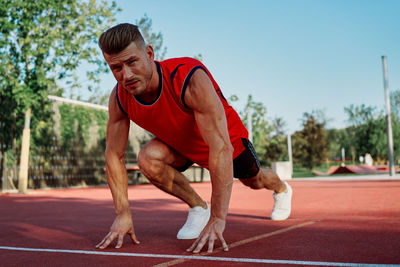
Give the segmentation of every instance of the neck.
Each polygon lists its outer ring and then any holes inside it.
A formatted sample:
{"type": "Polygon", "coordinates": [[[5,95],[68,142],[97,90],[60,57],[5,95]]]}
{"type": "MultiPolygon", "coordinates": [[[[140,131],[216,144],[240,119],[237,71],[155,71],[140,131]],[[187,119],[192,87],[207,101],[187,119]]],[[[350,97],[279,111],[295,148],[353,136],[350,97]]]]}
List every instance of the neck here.
{"type": "Polygon", "coordinates": [[[137,96],[140,100],[146,103],[150,103],[154,101],[158,97],[159,91],[159,75],[156,64],[153,61],[152,68],[152,76],[151,80],[147,89],[144,93],[139,96],[137,96]]]}

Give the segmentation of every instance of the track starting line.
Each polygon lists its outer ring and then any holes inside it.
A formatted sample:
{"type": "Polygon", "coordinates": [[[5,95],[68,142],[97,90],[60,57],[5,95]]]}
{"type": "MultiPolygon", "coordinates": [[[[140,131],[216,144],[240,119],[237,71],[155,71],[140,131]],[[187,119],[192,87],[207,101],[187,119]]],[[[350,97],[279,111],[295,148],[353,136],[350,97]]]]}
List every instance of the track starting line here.
{"type": "Polygon", "coordinates": [[[157,254],[133,253],[114,252],[94,251],[76,250],[54,249],[31,248],[17,247],[0,246],[0,249],[4,250],[21,251],[36,252],[59,253],[81,254],[90,255],[116,256],[133,257],[161,258],[195,260],[218,261],[231,262],[254,263],[277,264],[305,265],[320,266],[348,266],[352,267],[359,266],[375,266],[379,267],[398,266],[400,267],[400,264],[378,264],[356,263],[325,262],[315,261],[307,261],[285,260],[261,259],[242,258],[220,257],[201,256],[191,255],[179,255],[157,254]]]}

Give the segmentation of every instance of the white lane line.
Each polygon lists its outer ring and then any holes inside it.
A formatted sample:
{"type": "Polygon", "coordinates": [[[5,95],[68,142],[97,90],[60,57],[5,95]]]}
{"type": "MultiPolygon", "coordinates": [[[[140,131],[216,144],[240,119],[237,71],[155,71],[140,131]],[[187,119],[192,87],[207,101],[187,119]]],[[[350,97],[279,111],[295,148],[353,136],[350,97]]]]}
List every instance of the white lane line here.
{"type": "Polygon", "coordinates": [[[298,228],[304,227],[315,223],[315,221],[309,221],[307,222],[301,223],[296,225],[290,226],[282,229],[267,233],[256,236],[250,238],[235,242],[236,243],[229,244],[229,248],[232,248],[246,244],[265,238],[279,234],[284,233],[289,231],[294,230],[298,228]]]}
{"type": "MultiPolygon", "coordinates": [[[[295,225],[285,228],[271,232],[252,237],[232,243],[228,244],[229,248],[230,249],[231,249],[238,246],[250,243],[254,241],[272,236],[290,231],[295,229],[313,224],[316,221],[310,221],[308,222],[307,222],[295,225]]],[[[166,267],[175,265],[180,264],[188,260],[186,259],[176,259],[170,261],[155,265],[152,267],[166,267]]],[[[203,256],[207,256],[223,251],[223,247],[221,247],[214,249],[213,252],[203,252],[198,254],[198,255],[203,256]]]]}
{"type": "Polygon", "coordinates": [[[400,266],[400,264],[378,264],[356,263],[327,262],[313,261],[280,260],[266,259],[237,258],[223,257],[198,256],[194,255],[190,256],[182,255],[154,254],[136,253],[109,252],[99,251],[70,250],[60,249],[52,249],[30,248],[18,247],[0,246],[0,249],[5,250],[20,251],[39,252],[62,253],[82,254],[89,255],[117,256],[139,257],[158,258],[169,258],[184,259],[195,260],[218,261],[232,262],[253,263],[280,264],[304,265],[321,266],[348,266],[352,267],[361,266],[375,266],[377,267],[400,266]]]}

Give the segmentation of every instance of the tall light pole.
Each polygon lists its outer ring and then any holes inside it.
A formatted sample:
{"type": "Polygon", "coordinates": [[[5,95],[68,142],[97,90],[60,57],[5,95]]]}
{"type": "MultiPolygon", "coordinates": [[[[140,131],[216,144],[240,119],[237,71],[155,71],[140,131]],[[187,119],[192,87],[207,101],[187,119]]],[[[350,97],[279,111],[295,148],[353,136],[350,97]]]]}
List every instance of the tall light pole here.
{"type": "Polygon", "coordinates": [[[383,77],[385,94],[386,114],[387,132],[388,148],[389,168],[390,172],[390,176],[393,176],[395,173],[394,163],[393,150],[393,139],[391,121],[391,114],[390,99],[389,90],[388,79],[387,60],[386,56],[382,56],[383,72],[383,77]]]}

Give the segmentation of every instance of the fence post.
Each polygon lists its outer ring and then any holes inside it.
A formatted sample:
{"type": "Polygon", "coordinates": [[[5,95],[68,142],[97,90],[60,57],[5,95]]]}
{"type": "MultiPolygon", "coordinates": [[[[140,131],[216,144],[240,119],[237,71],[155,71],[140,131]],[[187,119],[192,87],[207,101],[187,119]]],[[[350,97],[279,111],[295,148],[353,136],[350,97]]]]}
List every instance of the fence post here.
{"type": "Polygon", "coordinates": [[[24,195],[27,191],[28,179],[28,160],[29,156],[30,134],[30,123],[31,109],[29,108],[25,113],[25,123],[23,131],[22,143],[21,148],[20,165],[18,181],[18,189],[20,193],[24,193],[24,195]]]}

